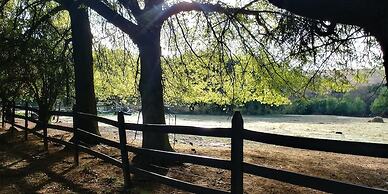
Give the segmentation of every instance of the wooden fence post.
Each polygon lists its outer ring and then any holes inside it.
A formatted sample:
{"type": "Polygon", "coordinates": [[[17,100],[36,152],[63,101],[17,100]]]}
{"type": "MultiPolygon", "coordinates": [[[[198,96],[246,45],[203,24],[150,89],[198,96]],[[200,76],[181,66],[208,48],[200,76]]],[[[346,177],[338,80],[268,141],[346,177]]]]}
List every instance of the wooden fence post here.
{"type": "Polygon", "coordinates": [[[233,116],[232,121],[232,129],[231,135],[232,133],[231,146],[231,165],[232,163],[231,172],[231,193],[236,194],[242,194],[243,192],[243,120],[240,112],[236,111],[233,116]]]}
{"type": "Polygon", "coordinates": [[[129,169],[128,152],[126,146],[127,143],[126,132],[124,124],[124,115],[122,111],[118,112],[119,133],[120,145],[121,154],[122,166],[122,167],[124,179],[124,186],[127,191],[130,188],[131,184],[129,169]]]}
{"type": "Polygon", "coordinates": [[[47,122],[38,122],[42,124],[43,133],[44,149],[44,150],[48,152],[48,137],[47,139],[48,135],[47,123],[48,124],[47,122]]]}
{"type": "Polygon", "coordinates": [[[24,138],[26,142],[28,139],[28,130],[27,132],[28,124],[28,102],[26,102],[25,105],[25,138],[24,138]]]}
{"type": "Polygon", "coordinates": [[[5,126],[5,109],[6,107],[4,101],[2,101],[2,127],[4,130],[5,126]]]}
{"type": "MultiPolygon", "coordinates": [[[[58,110],[60,113],[61,109],[61,102],[57,103],[59,104],[58,106],[58,110]]],[[[59,121],[59,115],[55,115],[57,116],[56,119],[56,123],[60,122],[59,121]]]]}
{"type": "Polygon", "coordinates": [[[15,122],[15,113],[16,115],[15,110],[15,101],[13,101],[12,104],[12,113],[11,122],[11,126],[12,130],[11,128],[12,132],[15,128],[14,126],[15,122]]]}
{"type": "Polygon", "coordinates": [[[48,135],[47,123],[44,122],[43,124],[43,128],[44,142],[44,148],[48,153],[48,137],[47,139],[48,135]]]}
{"type": "Polygon", "coordinates": [[[77,109],[75,104],[73,107],[73,138],[75,147],[74,148],[74,162],[77,167],[79,164],[79,139],[77,130],[78,128],[78,114],[77,109]]]}

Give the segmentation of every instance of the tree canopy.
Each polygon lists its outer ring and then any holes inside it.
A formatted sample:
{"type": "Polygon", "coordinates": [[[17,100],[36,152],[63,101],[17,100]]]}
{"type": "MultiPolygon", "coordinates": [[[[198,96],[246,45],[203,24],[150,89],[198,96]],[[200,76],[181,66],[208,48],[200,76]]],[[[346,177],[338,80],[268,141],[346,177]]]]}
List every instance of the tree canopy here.
{"type": "Polygon", "coordinates": [[[51,9],[55,8],[55,4],[50,4],[40,7],[30,6],[32,7],[24,6],[15,2],[7,4],[3,10],[1,19],[2,27],[0,32],[2,41],[1,48],[3,51],[1,57],[1,67],[2,93],[2,101],[22,99],[36,102],[39,107],[39,120],[47,123],[49,118],[48,111],[52,109],[55,102],[61,96],[70,95],[70,86],[72,83],[72,61],[69,42],[70,37],[69,28],[62,20],[62,15],[57,15],[49,20],[42,20],[51,9]]]}
{"type": "MultiPolygon", "coordinates": [[[[3,18],[12,18],[6,10],[14,10],[21,23],[4,31],[12,33],[16,30],[39,37],[44,36],[48,39],[51,35],[40,32],[38,27],[42,21],[52,21],[71,28],[75,78],[75,97],[81,111],[95,113],[94,86],[99,92],[96,97],[104,100],[111,97],[126,98],[131,96],[140,98],[144,123],[165,123],[164,103],[196,103],[200,102],[237,105],[252,101],[278,105],[287,103],[289,96],[303,94],[309,91],[325,92],[329,90],[344,91],[351,87],[347,73],[353,73],[352,69],[359,69],[361,64],[368,68],[382,68],[381,61],[387,66],[387,44],[385,20],[385,4],[376,0],[366,3],[355,0],[345,3],[341,1],[272,0],[266,1],[217,1],[133,0],[90,0],[72,1],[58,0],[53,1],[9,0],[1,2],[1,10],[3,18]],[[109,38],[94,45],[94,58],[92,54],[92,32],[102,32],[109,38]],[[43,10],[37,18],[25,11],[29,9],[43,10]],[[100,26],[90,26],[89,16],[101,26],[101,30],[96,30],[100,26]],[[367,7],[371,14],[354,12],[367,7]],[[378,42],[382,48],[383,57],[377,49],[378,42]],[[113,26],[122,31],[113,30],[113,26]],[[377,16],[384,16],[380,20],[377,16]]],[[[143,147],[170,150],[167,134],[143,133],[143,147]]],[[[3,48],[10,53],[21,53],[6,47],[12,44],[8,42],[3,48]]],[[[95,34],[93,41],[103,39],[100,34],[95,34]]],[[[2,59],[3,65],[11,60],[2,59]]],[[[61,45],[66,48],[65,40],[61,45]]],[[[40,49],[33,49],[33,54],[40,49]]]]}

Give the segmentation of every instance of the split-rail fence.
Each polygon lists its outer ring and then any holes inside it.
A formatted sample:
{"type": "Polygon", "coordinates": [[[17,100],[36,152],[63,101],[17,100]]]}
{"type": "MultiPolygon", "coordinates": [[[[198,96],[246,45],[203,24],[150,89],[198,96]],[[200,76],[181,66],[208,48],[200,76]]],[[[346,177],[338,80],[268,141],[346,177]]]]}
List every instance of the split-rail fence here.
{"type": "Polygon", "coordinates": [[[178,189],[195,193],[222,193],[243,194],[243,175],[244,173],[267,178],[331,193],[388,193],[388,190],[349,183],[282,170],[244,162],[244,140],[289,147],[303,149],[382,158],[388,158],[388,144],[369,143],[310,138],[283,135],[252,131],[244,128],[243,120],[240,112],[235,112],[232,119],[232,128],[207,128],[188,126],[167,125],[155,124],[141,124],[125,123],[124,118],[125,113],[118,112],[117,117],[117,121],[85,113],[74,111],[70,112],[58,111],[50,111],[51,115],[73,117],[73,127],[68,127],[50,124],[43,126],[41,131],[34,131],[29,128],[28,123],[39,123],[39,120],[33,118],[29,112],[37,112],[39,110],[26,106],[14,106],[8,107],[12,115],[7,117],[5,111],[7,108],[3,107],[2,121],[10,124],[25,131],[25,140],[30,132],[44,139],[44,148],[48,151],[48,141],[49,141],[74,148],[74,161],[77,166],[79,163],[79,152],[84,152],[94,156],[118,167],[122,169],[124,180],[124,187],[129,190],[131,186],[131,181],[130,174],[138,174],[178,189]],[[227,160],[212,157],[164,151],[135,147],[127,144],[126,130],[143,131],[161,133],[168,133],[225,138],[231,138],[231,159],[227,160]],[[130,164],[128,157],[128,152],[150,156],[168,161],[176,161],[223,169],[231,171],[231,187],[230,191],[225,191],[206,187],[179,180],[146,170],[130,164]],[[110,125],[118,129],[119,133],[119,142],[113,141],[91,133],[79,128],[77,124],[78,118],[89,119],[110,125]],[[121,160],[100,152],[95,151],[81,144],[78,138],[80,135],[94,140],[114,148],[120,149],[121,156],[121,160]],[[72,142],[54,138],[47,135],[47,129],[54,129],[73,133],[73,140],[72,142]],[[15,122],[15,118],[24,119],[24,125],[20,125],[15,122]],[[17,108],[19,112],[24,110],[24,115],[15,114],[17,108]]]}

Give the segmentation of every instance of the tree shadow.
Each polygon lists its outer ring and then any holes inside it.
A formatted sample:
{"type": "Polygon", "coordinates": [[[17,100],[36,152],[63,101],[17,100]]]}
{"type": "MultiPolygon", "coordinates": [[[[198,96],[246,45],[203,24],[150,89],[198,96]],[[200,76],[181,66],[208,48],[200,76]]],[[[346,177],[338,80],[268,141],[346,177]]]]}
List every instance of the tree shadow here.
{"type": "MultiPolygon", "coordinates": [[[[35,193],[42,189],[46,186],[52,184],[58,184],[72,192],[83,193],[95,193],[97,192],[84,187],[80,184],[75,183],[68,179],[65,175],[76,167],[71,162],[68,162],[62,166],[66,167],[59,171],[51,169],[59,162],[64,162],[66,158],[71,157],[68,150],[58,150],[54,151],[50,150],[50,154],[42,150],[43,146],[39,145],[33,145],[30,141],[25,142],[21,141],[11,141],[11,143],[4,141],[4,137],[11,138],[10,134],[5,133],[0,135],[1,144],[0,149],[0,153],[2,153],[2,160],[0,160],[0,185],[0,192],[35,193]],[[40,177],[36,178],[37,173],[45,178],[40,177]],[[42,147],[40,149],[36,149],[38,146],[42,147]]],[[[18,137],[13,135],[12,135],[12,137],[18,137]]]]}
{"type": "MultiPolygon", "coordinates": [[[[0,134],[0,193],[37,193],[41,192],[58,193],[68,192],[83,193],[96,193],[107,192],[102,190],[96,190],[93,185],[88,184],[94,184],[93,180],[89,182],[93,178],[87,177],[89,172],[87,172],[89,168],[93,170],[94,168],[87,164],[88,162],[77,168],[73,163],[73,154],[71,148],[60,146],[50,146],[49,153],[45,151],[40,138],[30,135],[28,141],[24,141],[24,131],[17,131],[12,134],[8,132],[0,134]],[[74,171],[82,178],[75,181],[73,176],[69,177],[74,171]],[[57,190],[49,190],[53,187],[57,187],[57,190]]],[[[111,192],[150,193],[160,189],[161,184],[157,183],[148,177],[136,176],[132,175],[132,186],[129,192],[124,188],[121,181],[118,181],[111,192]]],[[[146,163],[134,164],[143,169],[163,175],[167,175],[169,170],[164,163],[148,164],[146,163]]],[[[94,159],[93,155],[91,158],[87,157],[82,157],[82,159],[94,159]]],[[[117,171],[122,177],[121,169],[117,171]]],[[[101,188],[108,189],[102,185],[101,188]]],[[[113,177],[113,180],[120,180],[113,177]]],[[[106,184],[103,182],[100,184],[106,184]]]]}

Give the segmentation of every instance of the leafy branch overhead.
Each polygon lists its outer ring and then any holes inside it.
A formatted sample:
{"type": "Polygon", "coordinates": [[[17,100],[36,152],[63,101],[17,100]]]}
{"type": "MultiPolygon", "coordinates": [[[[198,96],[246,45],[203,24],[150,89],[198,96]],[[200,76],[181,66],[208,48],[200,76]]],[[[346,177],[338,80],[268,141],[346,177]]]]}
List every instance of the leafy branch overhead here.
{"type": "MultiPolygon", "coordinates": [[[[47,34],[38,30],[45,21],[56,21],[71,29],[71,38],[66,36],[58,41],[60,46],[72,42],[74,68],[75,96],[77,106],[87,113],[96,112],[94,88],[107,91],[116,97],[139,96],[143,115],[143,123],[158,124],[165,123],[164,110],[165,103],[193,103],[242,104],[253,101],[278,105],[288,103],[289,97],[314,91],[321,92],[333,91],[342,92],[351,88],[352,80],[347,79],[354,69],[363,68],[376,69],[388,66],[388,42],[386,22],[387,20],[386,3],[376,0],[366,2],[355,0],[318,0],[314,1],[302,0],[254,0],[234,1],[121,0],[8,0],[1,3],[1,15],[7,15],[6,9],[12,9],[16,12],[11,16],[23,24],[10,25],[10,29],[33,39],[47,34]],[[25,10],[33,10],[41,15],[25,15],[25,10]],[[64,13],[68,14],[59,21],[54,18],[64,13]],[[378,50],[378,44],[382,49],[383,57],[378,50]],[[100,21],[96,26],[89,22],[100,21]],[[122,30],[109,32],[112,28],[122,30]],[[96,45],[102,48],[97,52],[96,45]],[[16,5],[15,9],[6,7],[16,5]],[[126,86],[121,82],[126,82],[130,87],[126,86]],[[94,57],[92,54],[94,44],[94,57]]],[[[144,133],[143,146],[154,149],[171,150],[167,135],[150,133],[144,133]]],[[[110,94],[96,95],[105,99],[110,94]]],[[[96,128],[96,124],[90,124],[89,128],[96,128]]],[[[388,71],[385,67],[386,76],[388,71]]]]}

